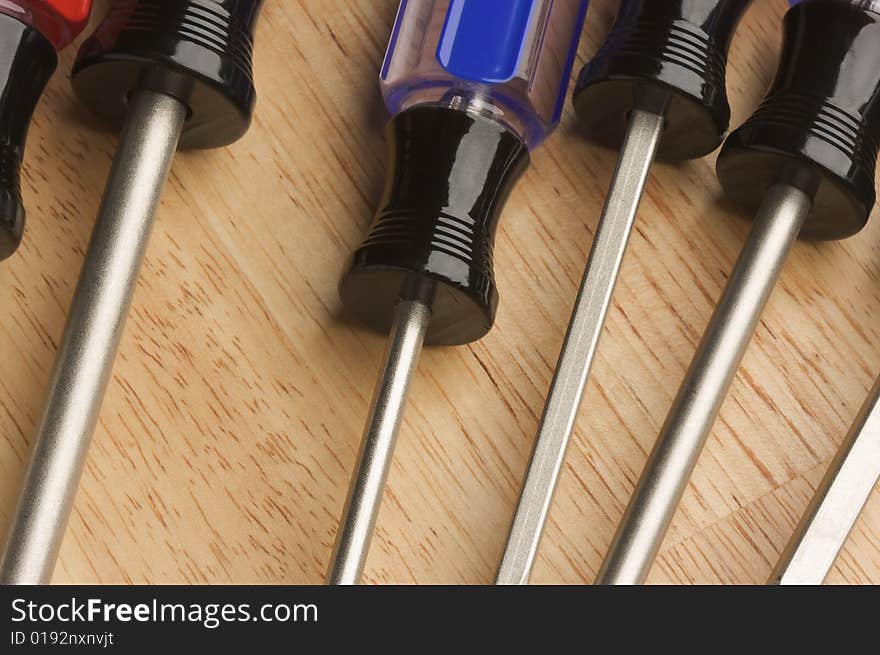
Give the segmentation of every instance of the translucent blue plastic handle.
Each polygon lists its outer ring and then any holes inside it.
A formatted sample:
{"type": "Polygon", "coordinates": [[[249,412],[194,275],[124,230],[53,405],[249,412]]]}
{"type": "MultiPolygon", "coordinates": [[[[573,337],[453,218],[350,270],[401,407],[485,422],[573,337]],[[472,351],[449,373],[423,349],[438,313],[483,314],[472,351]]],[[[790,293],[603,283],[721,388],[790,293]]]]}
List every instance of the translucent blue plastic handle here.
{"type": "Polygon", "coordinates": [[[382,89],[389,111],[393,114],[415,106],[429,104],[450,106],[488,116],[508,126],[532,148],[538,145],[558,123],[564,105],[568,83],[589,0],[402,0],[381,74],[382,89]]]}
{"type": "Polygon", "coordinates": [[[440,63],[450,74],[466,80],[491,84],[504,84],[515,76],[518,66],[524,55],[529,25],[541,3],[537,0],[485,0],[481,2],[462,0],[452,0],[441,35],[437,53],[440,63]]]}

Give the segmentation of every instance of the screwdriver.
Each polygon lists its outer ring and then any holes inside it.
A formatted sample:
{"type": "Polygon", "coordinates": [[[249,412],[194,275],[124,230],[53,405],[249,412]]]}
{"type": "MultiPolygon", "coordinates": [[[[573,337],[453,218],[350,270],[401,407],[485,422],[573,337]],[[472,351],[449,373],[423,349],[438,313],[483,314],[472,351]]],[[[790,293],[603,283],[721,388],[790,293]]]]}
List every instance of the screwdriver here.
{"type": "Polygon", "coordinates": [[[819,585],[824,581],[880,476],[880,378],[878,378],[857,417],[786,548],[770,580],[772,584],[789,585],[819,585]]]}
{"type": "Polygon", "coordinates": [[[20,190],[20,172],[29,125],[36,106],[57,65],[57,52],[67,46],[84,29],[89,17],[91,0],[5,0],[0,3],[0,42],[3,48],[0,58],[0,260],[6,259],[14,253],[21,241],[25,222],[25,213],[20,190]]]}
{"type": "Polygon", "coordinates": [[[728,52],[735,29],[751,0],[716,0],[696,2],[643,0],[622,0],[614,26],[600,51],[581,71],[573,99],[586,136],[595,142],[621,150],[550,388],[496,580],[497,584],[527,584],[623,259],[652,163],[656,159],[674,162],[699,158],[717,149],[728,131],[730,112],[726,91],[726,68],[728,52]]]}
{"type": "Polygon", "coordinates": [[[118,0],[79,52],[73,71],[73,87],[79,99],[100,116],[122,125],[120,140],[73,300],[50,382],[48,395],[0,568],[0,584],[42,584],[50,581],[105,391],[163,187],[177,147],[193,149],[216,148],[235,142],[248,129],[255,102],[252,62],[253,33],[263,0],[118,0]]]}
{"type": "Polygon", "coordinates": [[[757,212],[754,224],[675,399],[599,573],[598,584],[638,584],[644,581],[770,294],[797,236],[819,240],[841,239],[853,235],[865,225],[875,202],[874,182],[880,118],[880,2],[845,0],[805,0],[794,3],[785,15],[782,54],[777,74],[765,99],[751,118],[727,139],[717,161],[717,175],[726,194],[734,203],[757,212]]]}
{"type": "Polygon", "coordinates": [[[529,152],[543,141],[559,121],[587,7],[587,0],[552,2],[544,0],[411,0],[401,3],[380,77],[383,94],[392,118],[386,130],[389,163],[385,191],[368,236],[356,251],[338,290],[347,313],[370,328],[390,334],[327,575],[328,584],[358,584],[362,574],[411,380],[422,345],[462,345],[481,339],[493,325],[498,299],[493,270],[494,238],[503,204],[530,160],[529,152]]]}

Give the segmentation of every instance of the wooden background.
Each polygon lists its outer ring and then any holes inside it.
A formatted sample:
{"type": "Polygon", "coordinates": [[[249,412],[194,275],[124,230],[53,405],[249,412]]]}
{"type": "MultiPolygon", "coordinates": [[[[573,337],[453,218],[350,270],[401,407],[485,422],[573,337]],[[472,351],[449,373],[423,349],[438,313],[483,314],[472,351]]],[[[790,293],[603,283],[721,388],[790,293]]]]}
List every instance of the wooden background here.
{"type": "MultiPolygon", "coordinates": [[[[253,128],[242,141],[225,150],[180,154],[174,165],[54,579],[61,583],[320,583],[323,579],[385,340],[340,320],[336,284],[347,257],[363,236],[384,177],[384,113],[375,78],[397,5],[396,0],[269,0],[257,35],[256,73],[261,93],[253,128]]],[[[497,271],[502,300],[494,332],[469,348],[427,350],[419,366],[365,575],[373,583],[488,583],[493,580],[535,430],[616,156],[580,139],[570,106],[558,131],[538,153],[506,209],[497,246],[497,271]]],[[[880,368],[880,225],[842,243],[796,245],[649,579],[653,583],[761,583],[765,580],[880,368]]],[[[721,199],[712,157],[677,167],[655,166],[623,270],[532,581],[542,583],[591,582],[750,224],[721,199]]],[[[25,245],[0,271],[0,536],[7,528],[63,324],[116,142],[73,98],[67,78],[76,48],[66,52],[31,129],[22,185],[29,216],[25,245]]],[[[745,19],[732,49],[729,85],[737,125],[758,102],[776,67],[783,1],[760,0],[745,19]]],[[[875,494],[829,579],[835,583],[880,583],[880,492],[875,494]]],[[[593,54],[612,21],[616,2],[594,0],[577,67],[593,54]]]]}

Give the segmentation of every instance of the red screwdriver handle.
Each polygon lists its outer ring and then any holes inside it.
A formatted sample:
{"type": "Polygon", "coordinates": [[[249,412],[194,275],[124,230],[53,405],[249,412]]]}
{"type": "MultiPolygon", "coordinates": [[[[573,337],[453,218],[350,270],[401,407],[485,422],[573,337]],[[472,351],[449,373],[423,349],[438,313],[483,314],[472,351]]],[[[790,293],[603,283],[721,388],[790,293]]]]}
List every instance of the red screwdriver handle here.
{"type": "Polygon", "coordinates": [[[56,50],[60,50],[68,45],[85,27],[89,17],[91,0],[0,0],[0,12],[17,20],[37,30],[50,41],[56,50]]]}

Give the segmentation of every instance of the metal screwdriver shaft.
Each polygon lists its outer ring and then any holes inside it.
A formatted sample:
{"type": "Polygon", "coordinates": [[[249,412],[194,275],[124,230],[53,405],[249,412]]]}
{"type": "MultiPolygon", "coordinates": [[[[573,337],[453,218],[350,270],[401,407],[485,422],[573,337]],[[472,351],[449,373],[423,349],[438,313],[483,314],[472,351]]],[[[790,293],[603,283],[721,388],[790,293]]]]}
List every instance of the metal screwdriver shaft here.
{"type": "Polygon", "coordinates": [[[531,150],[539,145],[558,124],[587,7],[587,0],[559,3],[530,0],[516,3],[412,0],[401,3],[381,74],[381,87],[392,118],[387,127],[388,167],[385,190],[366,240],[357,248],[338,289],[348,314],[373,329],[391,334],[327,574],[328,584],[359,584],[405,404],[407,391],[422,344],[454,346],[476,342],[492,329],[498,302],[493,266],[494,239],[506,199],[529,162],[531,150]]]}
{"type": "Polygon", "coordinates": [[[134,95],[77,286],[52,375],[47,398],[19,503],[9,530],[8,542],[0,570],[0,584],[48,584],[59,550],[126,319],[158,205],[187,114],[186,106],[168,95],[142,91],[134,95]]]}
{"type": "Polygon", "coordinates": [[[129,309],[161,194],[177,148],[206,149],[228,145],[246,133],[256,100],[251,61],[254,31],[263,0],[225,0],[221,3],[192,0],[135,0],[113,4],[93,35],[81,47],[71,77],[78,98],[96,114],[122,125],[122,132],[51,377],[47,399],[0,568],[0,584],[42,584],[50,581],[129,309]]]}
{"type": "Polygon", "coordinates": [[[870,393],[814,496],[804,516],[796,529],[771,578],[770,583],[784,585],[819,585],[824,581],[871,493],[880,478],[880,379],[878,379],[870,393]]]}
{"type": "Polygon", "coordinates": [[[772,188],[756,220],[671,409],[597,578],[597,584],[638,584],[643,582],[654,559],[721,405],[788,254],[812,205],[810,199],[802,190],[783,184],[772,188]]]}
{"type": "Polygon", "coordinates": [[[664,116],[636,109],[631,115],[629,127],[599,224],[537,433],[535,444],[496,581],[500,584],[525,584],[531,570],[583,393],[646,182],[663,130],[664,116]]]}
{"type": "Polygon", "coordinates": [[[620,270],[652,164],[656,158],[677,161],[698,158],[718,148],[728,127],[730,114],[724,81],[727,52],[736,26],[750,0],[720,0],[698,3],[666,3],[623,0],[614,26],[605,44],[580,74],[574,100],[585,134],[592,140],[621,150],[549,391],[495,583],[500,584],[527,584],[532,568],[620,270]],[[686,60],[704,62],[697,70],[683,63],[682,48],[686,51],[686,60]]]}
{"type": "Polygon", "coordinates": [[[405,406],[408,390],[431,318],[430,304],[417,300],[401,301],[397,306],[384,360],[375,391],[340,526],[326,583],[336,585],[355,585],[361,578],[405,406]]]}
{"type": "Polygon", "coordinates": [[[875,203],[876,142],[880,133],[880,12],[860,0],[805,0],[795,3],[785,16],[783,45],[777,75],[763,102],[751,117],[728,137],[717,160],[718,177],[728,197],[744,207],[757,208],[756,220],[662,428],[599,573],[598,584],[638,584],[644,582],[787,255],[796,237],[840,240],[862,229],[875,203]]]}

